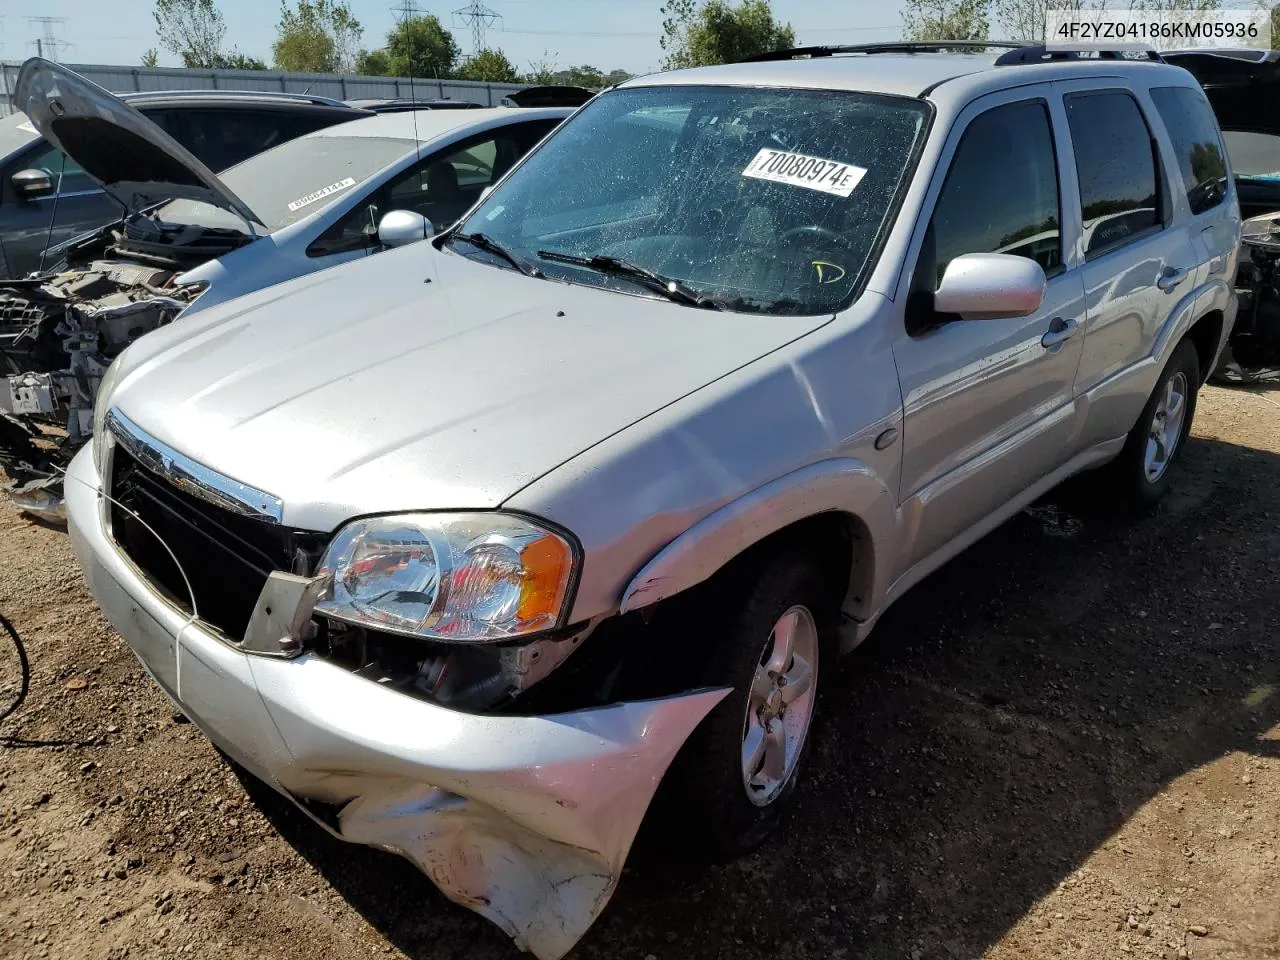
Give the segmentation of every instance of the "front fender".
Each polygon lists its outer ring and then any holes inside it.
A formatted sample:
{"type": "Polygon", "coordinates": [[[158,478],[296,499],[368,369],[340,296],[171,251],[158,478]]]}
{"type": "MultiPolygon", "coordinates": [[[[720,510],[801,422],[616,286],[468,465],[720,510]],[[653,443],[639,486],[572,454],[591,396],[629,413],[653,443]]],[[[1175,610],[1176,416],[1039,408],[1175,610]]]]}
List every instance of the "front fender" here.
{"type": "Polygon", "coordinates": [[[659,602],[703,582],[746,549],[786,527],[814,515],[835,512],[849,516],[862,540],[862,550],[854,563],[845,609],[861,619],[883,593],[887,571],[877,557],[888,556],[877,548],[897,525],[894,499],[888,488],[868,466],[856,459],[842,458],[820,461],[773,480],[709,514],[658,552],[635,576],[624,591],[620,607],[623,613],[659,602]]]}

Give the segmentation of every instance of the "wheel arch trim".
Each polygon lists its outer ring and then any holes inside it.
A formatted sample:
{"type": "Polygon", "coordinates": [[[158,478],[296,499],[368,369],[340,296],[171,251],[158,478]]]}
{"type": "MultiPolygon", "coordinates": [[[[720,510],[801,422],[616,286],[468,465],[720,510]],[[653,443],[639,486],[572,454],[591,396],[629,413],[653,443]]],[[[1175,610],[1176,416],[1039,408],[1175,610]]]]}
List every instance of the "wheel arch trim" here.
{"type": "Polygon", "coordinates": [[[887,555],[876,541],[876,531],[896,530],[897,514],[894,498],[882,480],[863,462],[850,458],[823,460],[781,476],[736,499],[703,518],[655,554],[632,579],[623,592],[619,612],[624,613],[652,605],[702,583],[736,557],[769,536],[808,518],[827,513],[842,514],[851,521],[858,539],[844,608],[862,619],[869,615],[885,588],[886,564],[876,560],[887,555]]]}

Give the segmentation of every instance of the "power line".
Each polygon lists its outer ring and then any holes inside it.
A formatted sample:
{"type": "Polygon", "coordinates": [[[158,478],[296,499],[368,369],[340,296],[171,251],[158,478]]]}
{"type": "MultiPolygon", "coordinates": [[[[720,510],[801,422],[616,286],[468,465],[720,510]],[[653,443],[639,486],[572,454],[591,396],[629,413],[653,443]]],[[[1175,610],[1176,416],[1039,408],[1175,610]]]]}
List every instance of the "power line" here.
{"type": "Polygon", "coordinates": [[[29,46],[34,46],[38,56],[44,57],[57,62],[59,49],[64,50],[71,48],[72,44],[56,36],[55,30],[59,30],[67,23],[68,19],[63,17],[40,16],[32,17],[28,16],[27,20],[29,27],[42,31],[41,35],[29,42],[29,46]]]}
{"type": "Polygon", "coordinates": [[[502,20],[503,16],[487,6],[480,0],[472,0],[468,5],[453,12],[453,16],[459,19],[472,30],[473,46],[473,55],[478,53],[485,48],[486,32],[490,26],[502,20]]]}
{"type": "Polygon", "coordinates": [[[416,18],[422,16],[425,12],[420,8],[415,0],[402,0],[399,4],[391,8],[391,11],[395,16],[397,24],[402,24],[407,20],[416,18]]]}

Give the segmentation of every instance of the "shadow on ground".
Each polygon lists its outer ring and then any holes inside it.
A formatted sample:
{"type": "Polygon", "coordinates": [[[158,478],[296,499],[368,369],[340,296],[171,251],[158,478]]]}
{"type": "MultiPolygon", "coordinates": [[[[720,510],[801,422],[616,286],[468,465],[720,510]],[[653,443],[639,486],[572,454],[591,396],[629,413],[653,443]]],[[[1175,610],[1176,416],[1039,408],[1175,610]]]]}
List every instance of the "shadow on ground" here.
{"type": "MultiPolygon", "coordinates": [[[[836,676],[793,812],[779,835],[750,857],[705,868],[672,862],[651,830],[643,835],[615,900],[573,955],[578,958],[727,957],[972,958],[981,954],[1172,779],[1232,751],[1280,756],[1280,742],[1261,738],[1280,721],[1280,675],[1271,632],[1280,615],[1280,457],[1215,441],[1192,439],[1171,495],[1153,516],[1127,521],[1107,508],[1097,483],[1074,483],[1009,523],[908,594],[836,676]]],[[[335,841],[259,786],[253,794],[279,830],[367,920],[412,958],[515,957],[515,949],[489,924],[448,903],[407,862],[335,841]]]]}

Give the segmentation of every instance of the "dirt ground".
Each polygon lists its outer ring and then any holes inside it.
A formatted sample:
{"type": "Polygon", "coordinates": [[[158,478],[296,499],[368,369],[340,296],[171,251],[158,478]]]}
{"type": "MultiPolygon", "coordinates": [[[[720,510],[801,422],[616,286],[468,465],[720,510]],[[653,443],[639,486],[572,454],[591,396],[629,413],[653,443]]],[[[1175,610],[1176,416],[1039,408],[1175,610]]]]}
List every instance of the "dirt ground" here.
{"type": "MultiPolygon", "coordinates": [[[[793,812],[780,835],[743,861],[707,867],[672,860],[650,831],[643,834],[613,904],[573,954],[574,959],[958,958],[1280,958],[1280,396],[1208,389],[1172,495],[1153,517],[1125,521],[1106,509],[1096,487],[1076,485],[1018,517],[912,592],[844,665],[834,684],[793,812]]],[[[485,960],[518,956],[497,929],[444,899],[413,868],[396,858],[334,841],[260,784],[242,781],[192,725],[183,723],[100,616],[82,585],[65,534],[26,522],[0,505],[0,607],[27,639],[33,666],[32,696],[0,730],[0,957],[342,960],[367,955],[485,960]]]]}

